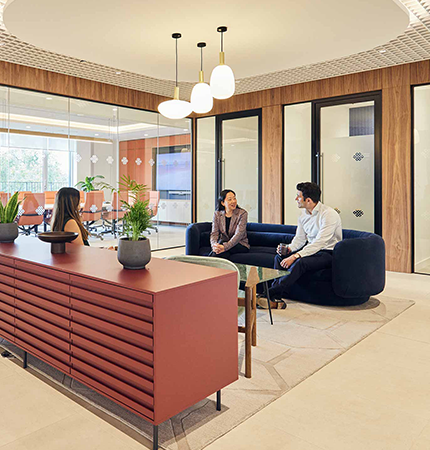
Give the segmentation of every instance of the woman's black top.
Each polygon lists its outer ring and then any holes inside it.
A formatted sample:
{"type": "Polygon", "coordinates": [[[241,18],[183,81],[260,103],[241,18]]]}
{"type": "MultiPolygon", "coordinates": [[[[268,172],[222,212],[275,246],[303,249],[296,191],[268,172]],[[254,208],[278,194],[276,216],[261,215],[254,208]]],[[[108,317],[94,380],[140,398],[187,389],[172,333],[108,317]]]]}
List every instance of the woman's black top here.
{"type": "MultiPolygon", "coordinates": [[[[61,231],[64,231],[66,225],[69,220],[76,220],[73,217],[69,216],[65,216],[63,226],[61,231]]],[[[82,237],[84,245],[86,246],[90,246],[89,242],[87,240],[82,237]]]]}
{"type": "Polygon", "coordinates": [[[228,234],[230,226],[231,218],[232,217],[225,217],[226,223],[226,233],[228,234]]]}

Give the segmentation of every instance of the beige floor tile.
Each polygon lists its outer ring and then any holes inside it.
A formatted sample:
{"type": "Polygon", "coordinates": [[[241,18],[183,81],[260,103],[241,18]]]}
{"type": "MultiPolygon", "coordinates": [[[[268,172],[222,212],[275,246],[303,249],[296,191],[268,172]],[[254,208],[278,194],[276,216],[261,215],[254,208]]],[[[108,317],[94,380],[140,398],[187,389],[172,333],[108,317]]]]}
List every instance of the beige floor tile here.
{"type": "Polygon", "coordinates": [[[430,421],[429,423],[425,428],[418,438],[414,441],[413,445],[410,450],[429,450],[430,448],[430,421]]]}
{"type": "Polygon", "coordinates": [[[2,411],[0,423],[0,446],[4,445],[39,429],[47,426],[73,414],[80,407],[75,403],[63,395],[36,378],[35,376],[23,370],[23,374],[16,373],[12,376],[1,380],[1,411],[2,411]]]}
{"type": "Polygon", "coordinates": [[[357,357],[363,357],[370,362],[378,362],[383,361],[384,363],[406,368],[413,367],[417,370],[420,370],[430,374],[430,344],[387,334],[383,332],[377,331],[349,350],[343,357],[353,359],[357,357]]]}
{"type": "Polygon", "coordinates": [[[380,295],[392,296],[394,298],[410,298],[416,301],[419,300],[426,300],[430,301],[430,276],[426,275],[411,274],[387,272],[386,282],[386,286],[384,290],[380,295]]]}
{"type": "Polygon", "coordinates": [[[415,340],[423,342],[430,343],[430,301],[428,305],[420,303],[413,306],[400,316],[383,327],[379,332],[387,334],[415,340]]]}
{"type": "Polygon", "coordinates": [[[36,431],[2,447],[2,450],[140,450],[145,447],[140,444],[119,431],[104,423],[99,424],[93,421],[88,420],[80,414],[73,414],[73,415],[36,431]]]}
{"type": "Polygon", "coordinates": [[[0,359],[0,381],[5,378],[12,376],[14,376],[16,372],[12,364],[7,364],[7,361],[1,361],[0,359]]]}
{"type": "Polygon", "coordinates": [[[341,356],[335,361],[322,369],[315,380],[320,387],[325,387],[330,390],[336,390],[353,394],[377,403],[381,405],[385,405],[410,414],[424,417],[430,420],[430,385],[427,381],[430,376],[430,371],[423,371],[419,368],[414,367],[413,363],[406,367],[401,367],[388,364],[383,361],[370,360],[365,357],[350,358],[341,356]]]}
{"type": "Polygon", "coordinates": [[[227,434],[208,446],[205,450],[321,450],[321,447],[309,443],[306,439],[302,439],[272,426],[268,421],[262,420],[259,413],[227,434]]]}
{"type": "Polygon", "coordinates": [[[417,439],[428,423],[428,419],[400,411],[381,403],[362,398],[348,391],[318,385],[318,374],[304,382],[261,412],[260,418],[268,421],[271,425],[321,447],[326,450],[361,450],[365,449],[378,450],[409,450],[413,441],[417,439]]]}

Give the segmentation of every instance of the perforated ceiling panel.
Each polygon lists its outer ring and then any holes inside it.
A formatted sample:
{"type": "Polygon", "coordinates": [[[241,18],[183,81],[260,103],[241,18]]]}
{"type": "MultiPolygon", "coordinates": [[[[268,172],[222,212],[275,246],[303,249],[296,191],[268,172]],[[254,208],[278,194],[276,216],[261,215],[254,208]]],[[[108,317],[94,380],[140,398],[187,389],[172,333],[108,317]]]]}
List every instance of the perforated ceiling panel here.
{"type": "MultiPolygon", "coordinates": [[[[252,92],[277,87],[327,78],[424,60],[430,58],[430,0],[399,0],[410,12],[410,24],[403,34],[378,48],[341,58],[286,70],[242,79],[237,81],[236,94],[252,92]]],[[[174,83],[168,80],[161,80],[134,73],[123,71],[119,68],[114,68],[76,59],[40,49],[30,44],[21,41],[7,31],[3,23],[2,13],[6,0],[0,0],[0,60],[115,85],[136,90],[167,96],[172,96],[174,83]]],[[[189,83],[180,83],[181,89],[181,97],[189,98],[193,84],[189,83]]]]}

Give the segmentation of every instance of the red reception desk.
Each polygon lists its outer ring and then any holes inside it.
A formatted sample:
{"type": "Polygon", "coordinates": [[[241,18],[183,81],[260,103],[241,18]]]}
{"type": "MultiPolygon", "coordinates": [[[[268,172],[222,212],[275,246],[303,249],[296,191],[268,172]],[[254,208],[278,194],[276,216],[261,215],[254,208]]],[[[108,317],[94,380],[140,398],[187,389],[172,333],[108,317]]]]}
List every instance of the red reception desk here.
{"type": "MultiPolygon", "coordinates": [[[[67,253],[56,255],[50,254],[50,245],[31,237],[21,237],[13,244],[0,244],[0,336],[38,358],[130,410],[155,426],[154,431],[158,434],[157,425],[238,379],[237,290],[236,273],[219,269],[154,258],[149,263],[146,270],[124,270],[113,251],[67,244],[67,253]]],[[[154,448],[158,445],[154,436],[154,448]]]]}

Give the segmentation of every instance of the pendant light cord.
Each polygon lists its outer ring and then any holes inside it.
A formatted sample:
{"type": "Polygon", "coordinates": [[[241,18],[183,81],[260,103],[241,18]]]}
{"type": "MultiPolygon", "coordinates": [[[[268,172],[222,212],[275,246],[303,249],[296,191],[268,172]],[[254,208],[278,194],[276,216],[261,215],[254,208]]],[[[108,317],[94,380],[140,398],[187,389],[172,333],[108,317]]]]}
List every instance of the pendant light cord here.
{"type": "Polygon", "coordinates": [[[225,33],[221,32],[221,52],[223,52],[223,34],[225,33]]]}
{"type": "Polygon", "coordinates": [[[178,85],[178,38],[175,39],[176,43],[176,88],[178,85]]]}
{"type": "Polygon", "coordinates": [[[203,71],[203,49],[201,46],[201,71],[203,71]]]}

